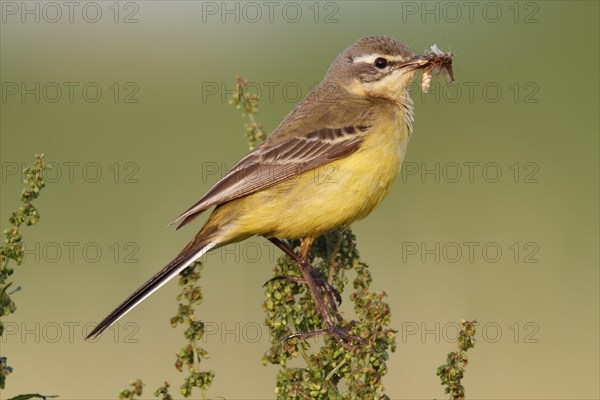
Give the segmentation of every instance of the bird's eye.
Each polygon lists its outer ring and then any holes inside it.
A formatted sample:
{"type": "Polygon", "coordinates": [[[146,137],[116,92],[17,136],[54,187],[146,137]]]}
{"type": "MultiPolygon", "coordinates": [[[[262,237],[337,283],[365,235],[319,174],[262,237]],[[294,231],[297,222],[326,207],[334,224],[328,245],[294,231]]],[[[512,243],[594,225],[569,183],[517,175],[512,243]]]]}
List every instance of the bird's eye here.
{"type": "Polygon", "coordinates": [[[382,69],[386,67],[387,65],[387,61],[385,58],[379,57],[375,60],[374,64],[378,69],[382,69]]]}

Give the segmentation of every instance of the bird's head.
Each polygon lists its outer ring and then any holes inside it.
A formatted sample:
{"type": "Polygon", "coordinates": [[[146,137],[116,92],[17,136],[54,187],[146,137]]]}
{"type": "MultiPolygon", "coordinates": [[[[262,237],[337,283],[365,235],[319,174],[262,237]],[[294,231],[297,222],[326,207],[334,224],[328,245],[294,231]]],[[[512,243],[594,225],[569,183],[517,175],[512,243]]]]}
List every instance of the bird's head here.
{"type": "Polygon", "coordinates": [[[359,40],[344,51],[332,62],[325,79],[330,82],[334,82],[339,86],[354,95],[401,101],[406,94],[408,86],[412,81],[418,69],[423,68],[428,62],[425,57],[417,55],[405,44],[395,39],[384,36],[370,36],[359,40]]]}

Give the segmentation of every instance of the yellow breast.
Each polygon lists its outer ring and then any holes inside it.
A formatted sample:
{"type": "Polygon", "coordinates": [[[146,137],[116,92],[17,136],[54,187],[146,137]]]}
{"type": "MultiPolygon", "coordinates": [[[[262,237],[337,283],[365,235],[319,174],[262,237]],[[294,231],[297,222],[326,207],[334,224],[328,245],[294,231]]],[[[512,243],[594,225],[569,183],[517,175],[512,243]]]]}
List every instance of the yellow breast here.
{"type": "Polygon", "coordinates": [[[357,151],[349,156],[304,173],[293,179],[227,204],[232,212],[236,207],[243,207],[243,210],[236,210],[235,234],[240,236],[257,235],[273,236],[283,238],[297,238],[320,235],[337,227],[350,224],[356,220],[365,217],[382,201],[399,172],[407,147],[409,136],[409,129],[404,118],[391,118],[387,121],[382,121],[372,128],[357,151]]]}

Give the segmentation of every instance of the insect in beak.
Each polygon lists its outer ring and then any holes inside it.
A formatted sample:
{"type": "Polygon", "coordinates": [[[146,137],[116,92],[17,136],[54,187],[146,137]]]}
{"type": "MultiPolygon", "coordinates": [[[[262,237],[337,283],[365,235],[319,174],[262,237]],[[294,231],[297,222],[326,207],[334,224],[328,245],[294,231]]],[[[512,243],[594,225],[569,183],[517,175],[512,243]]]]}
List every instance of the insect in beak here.
{"type": "Polygon", "coordinates": [[[454,82],[454,76],[452,67],[453,57],[452,53],[442,52],[435,44],[431,46],[431,50],[426,52],[424,55],[417,55],[411,60],[403,64],[401,68],[419,69],[423,70],[422,82],[421,87],[423,92],[427,92],[430,85],[433,73],[443,71],[447,78],[448,82],[454,82]]]}

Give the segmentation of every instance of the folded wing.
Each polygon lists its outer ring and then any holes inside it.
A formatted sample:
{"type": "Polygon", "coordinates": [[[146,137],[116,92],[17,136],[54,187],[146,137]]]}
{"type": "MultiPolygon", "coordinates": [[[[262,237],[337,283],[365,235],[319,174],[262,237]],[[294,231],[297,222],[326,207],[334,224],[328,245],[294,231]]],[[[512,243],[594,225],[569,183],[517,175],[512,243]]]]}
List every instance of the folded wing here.
{"type": "Polygon", "coordinates": [[[195,204],[173,222],[178,224],[178,229],[190,222],[203,211],[215,205],[221,204],[250,194],[272,186],[307,171],[354,153],[359,147],[370,126],[363,124],[332,128],[328,127],[313,131],[303,135],[272,142],[267,141],[240,161],[195,204]]]}

